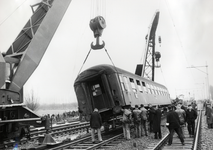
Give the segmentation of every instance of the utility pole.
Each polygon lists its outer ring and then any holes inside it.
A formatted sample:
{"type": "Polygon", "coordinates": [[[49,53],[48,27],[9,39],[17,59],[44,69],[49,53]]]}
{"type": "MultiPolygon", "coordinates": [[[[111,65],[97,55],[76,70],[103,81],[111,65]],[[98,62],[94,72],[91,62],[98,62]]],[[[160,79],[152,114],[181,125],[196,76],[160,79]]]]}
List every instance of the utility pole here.
{"type": "Polygon", "coordinates": [[[207,89],[207,99],[210,99],[210,95],[209,82],[208,71],[208,67],[207,62],[205,66],[194,66],[192,65],[191,67],[187,67],[187,68],[191,68],[189,69],[194,68],[205,74],[206,74],[207,78],[206,76],[207,80],[206,78],[207,86],[206,84],[207,88],[206,91],[207,89]],[[206,67],[206,72],[203,71],[198,68],[204,68],[202,67],[206,67]]]}

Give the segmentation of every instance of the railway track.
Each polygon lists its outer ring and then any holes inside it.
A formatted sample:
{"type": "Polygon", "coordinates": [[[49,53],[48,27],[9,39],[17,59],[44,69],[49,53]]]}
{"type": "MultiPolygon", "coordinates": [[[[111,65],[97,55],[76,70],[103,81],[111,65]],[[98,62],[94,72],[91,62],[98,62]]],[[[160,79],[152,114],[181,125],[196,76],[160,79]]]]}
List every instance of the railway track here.
{"type": "MultiPolygon", "coordinates": [[[[75,122],[75,123],[63,125],[53,127],[51,130],[51,134],[53,135],[58,134],[65,132],[70,132],[74,131],[73,132],[79,129],[85,129],[89,128],[89,123],[87,122],[81,123],[79,122],[75,122]]],[[[33,138],[39,136],[37,135],[42,135],[47,131],[44,129],[40,129],[42,130],[35,130],[31,132],[31,137],[33,138]]]]}
{"type": "MultiPolygon", "coordinates": [[[[69,124],[57,126],[53,127],[50,133],[52,137],[58,137],[62,136],[66,134],[67,135],[71,135],[76,134],[80,132],[85,132],[83,131],[89,132],[89,127],[90,127],[88,122],[81,123],[79,122],[74,122],[71,124],[69,124]]],[[[41,130],[35,129],[31,130],[31,141],[39,140],[40,137],[40,139],[44,138],[46,131],[44,128],[40,129],[41,130]]],[[[12,147],[18,142],[16,141],[5,141],[4,143],[4,147],[12,147]]],[[[25,138],[19,141],[19,143],[23,144],[29,141],[25,138]]]]}
{"type": "Polygon", "coordinates": [[[182,145],[179,138],[178,138],[176,133],[173,137],[173,142],[171,146],[167,145],[167,144],[169,137],[169,133],[164,136],[162,140],[161,140],[157,143],[153,143],[146,148],[145,150],[175,150],[179,149],[190,150],[197,150],[197,149],[199,146],[199,142],[201,135],[201,129],[202,111],[197,112],[199,113],[198,118],[196,124],[196,132],[194,137],[192,138],[190,138],[188,132],[187,127],[184,128],[185,137],[184,142],[185,140],[185,145],[182,145]]]}
{"type": "Polygon", "coordinates": [[[120,139],[124,137],[123,136],[122,129],[120,128],[116,129],[114,129],[106,133],[103,133],[102,136],[103,141],[102,142],[98,142],[92,143],[90,134],[85,137],[83,137],[79,139],[72,141],[68,143],[62,144],[58,146],[48,148],[47,146],[45,149],[55,150],[59,150],[70,149],[68,150],[75,149],[87,150],[98,149],[106,149],[114,146],[120,143],[120,139]]]}

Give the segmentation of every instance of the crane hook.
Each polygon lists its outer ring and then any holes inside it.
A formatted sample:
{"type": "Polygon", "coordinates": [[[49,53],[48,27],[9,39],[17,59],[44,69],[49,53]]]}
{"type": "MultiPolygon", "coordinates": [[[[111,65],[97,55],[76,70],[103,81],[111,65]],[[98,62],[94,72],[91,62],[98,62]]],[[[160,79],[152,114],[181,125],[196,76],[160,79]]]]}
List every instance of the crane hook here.
{"type": "Polygon", "coordinates": [[[104,48],[105,44],[104,40],[102,45],[101,43],[100,45],[100,39],[99,39],[102,34],[103,30],[106,26],[106,24],[105,20],[102,16],[99,16],[95,17],[96,18],[90,20],[90,27],[94,34],[94,36],[96,39],[96,45],[93,45],[93,41],[91,44],[91,48],[94,50],[100,49],[104,48]]]}

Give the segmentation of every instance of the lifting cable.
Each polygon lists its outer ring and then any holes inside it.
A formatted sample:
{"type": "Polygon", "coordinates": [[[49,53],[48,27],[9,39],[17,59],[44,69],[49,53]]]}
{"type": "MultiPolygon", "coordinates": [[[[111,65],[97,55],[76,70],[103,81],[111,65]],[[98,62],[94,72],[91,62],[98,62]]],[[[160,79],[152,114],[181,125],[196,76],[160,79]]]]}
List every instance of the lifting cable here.
{"type": "MultiPolygon", "coordinates": [[[[116,68],[108,52],[106,48],[104,48],[104,49],[108,56],[111,62],[115,68],[116,69],[116,68]]],[[[118,70],[116,70],[116,71],[117,71],[118,70]]]]}
{"type": "MultiPolygon", "coordinates": [[[[90,53],[92,49],[90,49],[81,67],[78,73],[78,75],[79,75],[86,61],[87,60],[90,53]]],[[[104,48],[105,51],[112,64],[116,71],[117,72],[118,72],[114,64],[114,63],[111,58],[106,48],[104,48]]]]}
{"type": "Polygon", "coordinates": [[[78,75],[79,75],[87,59],[92,49],[90,49],[82,65],[78,73],[78,75]]]}

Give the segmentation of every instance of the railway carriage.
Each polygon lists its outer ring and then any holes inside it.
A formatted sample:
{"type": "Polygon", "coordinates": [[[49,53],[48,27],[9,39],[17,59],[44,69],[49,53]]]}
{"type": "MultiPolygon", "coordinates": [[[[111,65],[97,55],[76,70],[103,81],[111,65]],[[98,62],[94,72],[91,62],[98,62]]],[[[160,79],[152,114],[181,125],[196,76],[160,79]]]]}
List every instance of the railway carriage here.
{"type": "Polygon", "coordinates": [[[137,103],[137,105],[144,104],[146,107],[148,104],[157,105],[166,105],[171,104],[170,96],[166,87],[162,85],[126,71],[116,67],[109,65],[99,65],[90,68],[86,70],[79,74],[75,81],[74,86],[78,102],[79,107],[79,111],[83,117],[84,115],[86,120],[89,120],[90,115],[94,108],[98,108],[102,116],[103,121],[107,121],[113,117],[113,112],[112,110],[115,105],[116,101],[118,101],[120,106],[132,105],[130,106],[134,107],[137,103]]]}

